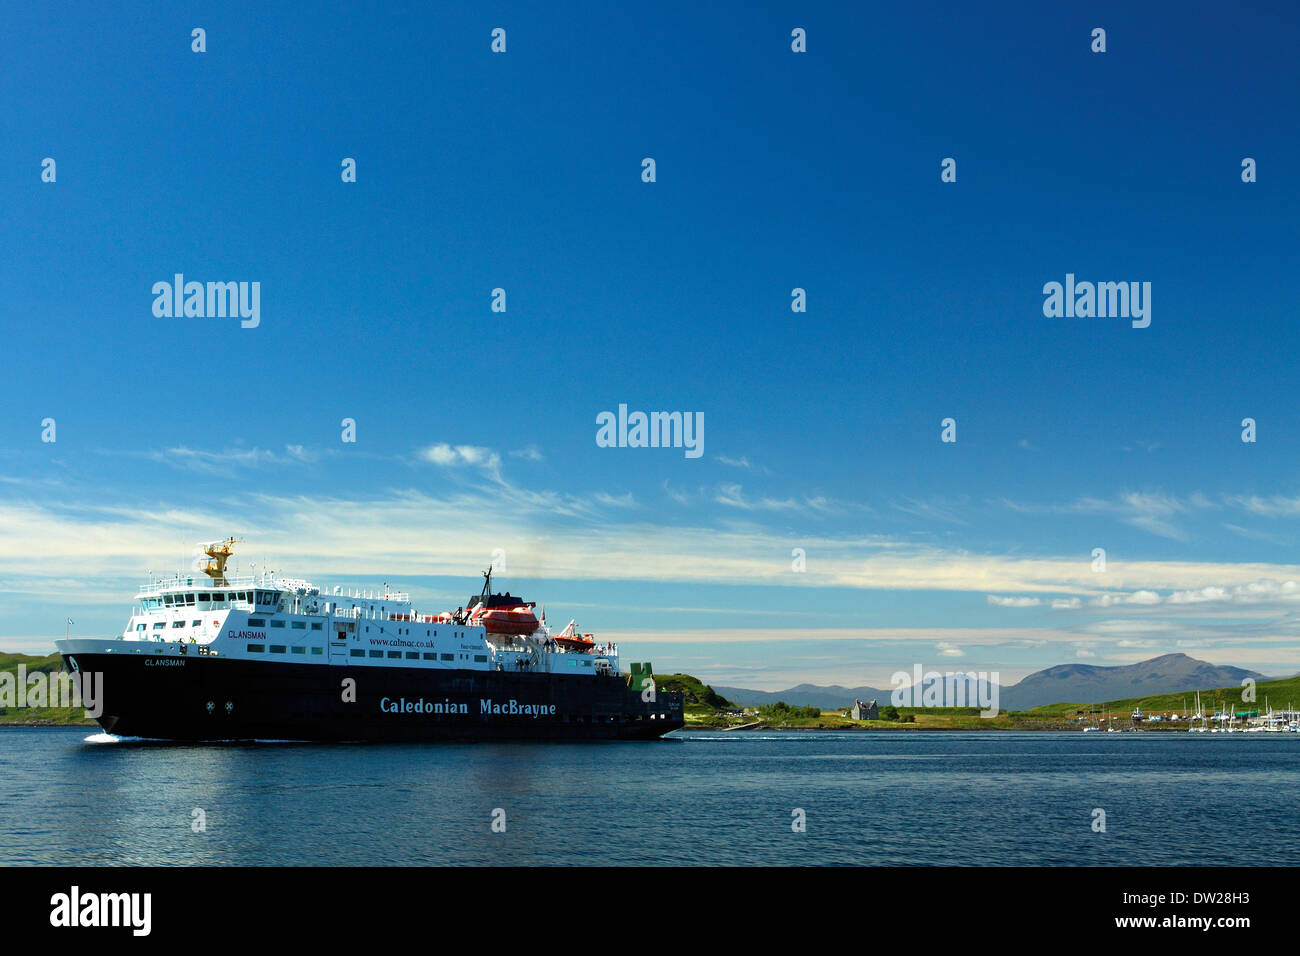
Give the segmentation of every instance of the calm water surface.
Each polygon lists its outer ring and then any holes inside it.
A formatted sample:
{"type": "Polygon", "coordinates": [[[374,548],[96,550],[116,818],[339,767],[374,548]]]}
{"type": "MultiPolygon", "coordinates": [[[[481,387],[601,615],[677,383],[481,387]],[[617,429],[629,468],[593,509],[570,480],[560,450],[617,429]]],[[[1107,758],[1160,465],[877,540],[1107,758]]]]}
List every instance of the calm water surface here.
{"type": "Polygon", "coordinates": [[[655,743],[417,745],[169,744],[87,741],[88,728],[0,728],[0,864],[192,864],[375,865],[402,864],[1050,864],[1055,865],[1300,863],[1300,735],[964,733],[881,732],[683,733],[655,743]],[[791,832],[793,808],[806,811],[807,833],[791,832]],[[506,810],[507,832],[489,830],[494,808],[506,810]],[[1091,830],[1093,808],[1105,809],[1107,833],[1091,830]],[[193,809],[206,811],[206,832],[191,830],[193,809]]]}

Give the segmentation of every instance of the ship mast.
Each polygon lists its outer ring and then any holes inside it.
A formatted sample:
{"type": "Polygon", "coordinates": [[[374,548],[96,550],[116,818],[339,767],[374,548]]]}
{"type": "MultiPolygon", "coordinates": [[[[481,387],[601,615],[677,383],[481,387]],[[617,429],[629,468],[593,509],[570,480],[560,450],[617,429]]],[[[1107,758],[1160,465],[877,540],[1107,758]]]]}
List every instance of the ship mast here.
{"type": "Polygon", "coordinates": [[[204,565],[202,569],[212,580],[212,584],[225,585],[229,583],[225,576],[226,564],[234,549],[234,545],[242,540],[230,537],[223,541],[212,542],[203,546],[204,552],[211,560],[204,565]]]}

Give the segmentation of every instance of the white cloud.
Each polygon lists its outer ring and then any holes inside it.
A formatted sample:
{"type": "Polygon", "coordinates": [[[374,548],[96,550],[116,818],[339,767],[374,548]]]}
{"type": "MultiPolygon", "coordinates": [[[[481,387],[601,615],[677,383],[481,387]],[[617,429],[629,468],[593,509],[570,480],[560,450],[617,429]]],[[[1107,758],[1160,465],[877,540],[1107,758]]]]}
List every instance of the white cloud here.
{"type": "Polygon", "coordinates": [[[174,467],[214,475],[232,474],[236,469],[250,469],[276,465],[312,463],[321,456],[301,445],[287,445],[283,453],[261,448],[233,448],[217,451],[212,451],[180,446],[144,453],[144,458],[174,467]]]}
{"type": "Polygon", "coordinates": [[[444,467],[453,467],[466,466],[479,467],[494,473],[499,471],[501,460],[499,454],[487,448],[467,445],[452,445],[445,443],[436,443],[418,451],[417,456],[422,459],[444,467]]]}
{"type": "Polygon", "coordinates": [[[1277,495],[1266,497],[1250,495],[1248,496],[1229,496],[1228,502],[1253,514],[1268,517],[1295,517],[1300,516],[1300,497],[1289,497],[1277,495]]]}
{"type": "Polygon", "coordinates": [[[747,457],[733,458],[722,455],[718,455],[714,457],[719,463],[733,467],[741,468],[747,470],[753,470],[754,467],[747,457]]]}
{"type": "Polygon", "coordinates": [[[1011,607],[1015,608],[1034,607],[1041,605],[1042,601],[1036,597],[1003,597],[995,595],[987,595],[987,601],[989,605],[999,607],[1011,607]]]}

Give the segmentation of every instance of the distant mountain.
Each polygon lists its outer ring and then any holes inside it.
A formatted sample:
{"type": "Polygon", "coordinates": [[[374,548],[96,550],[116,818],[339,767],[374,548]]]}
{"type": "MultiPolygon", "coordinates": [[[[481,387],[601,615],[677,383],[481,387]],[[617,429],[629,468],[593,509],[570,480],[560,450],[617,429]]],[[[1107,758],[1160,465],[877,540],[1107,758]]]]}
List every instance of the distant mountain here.
{"type": "MultiPolygon", "coordinates": [[[[1015,685],[1001,687],[999,705],[1001,710],[1023,710],[1042,705],[1061,702],[1089,703],[1155,694],[1238,685],[1243,678],[1268,679],[1257,672],[1230,666],[1217,666],[1177,652],[1130,665],[1106,666],[1075,664],[1058,665],[1029,675],[1015,685]]],[[[875,698],[882,706],[889,702],[892,691],[865,687],[822,686],[804,683],[776,693],[715,685],[716,692],[735,702],[749,706],[766,705],[779,701],[798,706],[817,706],[826,710],[848,708],[856,698],[867,702],[875,698]]]]}
{"type": "Polygon", "coordinates": [[[1129,665],[1117,666],[1101,666],[1078,664],[1058,665],[1029,675],[1018,683],[1002,690],[1001,708],[1008,710],[1023,710],[1042,705],[1060,702],[1089,703],[1189,690],[1225,687],[1239,684],[1243,678],[1268,679],[1260,673],[1232,666],[1219,666],[1195,659],[1181,653],[1173,653],[1129,665]]]}
{"type": "Polygon", "coordinates": [[[850,707],[856,698],[866,702],[876,699],[882,707],[889,703],[890,691],[880,690],[864,686],[851,688],[834,685],[822,686],[804,683],[780,692],[769,692],[714,685],[715,692],[741,705],[752,706],[770,705],[782,701],[793,706],[817,706],[824,710],[831,710],[850,707]]]}

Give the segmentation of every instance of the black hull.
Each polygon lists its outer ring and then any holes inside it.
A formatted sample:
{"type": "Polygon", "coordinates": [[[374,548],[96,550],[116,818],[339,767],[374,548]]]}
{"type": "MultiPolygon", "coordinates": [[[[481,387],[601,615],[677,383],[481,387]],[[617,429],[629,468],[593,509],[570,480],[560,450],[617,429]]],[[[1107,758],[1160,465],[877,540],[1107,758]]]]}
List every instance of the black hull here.
{"type": "Polygon", "coordinates": [[[103,704],[98,723],[109,733],[120,736],[186,741],[215,740],[383,741],[498,740],[650,740],[683,726],[682,695],[662,692],[648,703],[619,676],[565,675],[508,672],[298,664],[203,657],[73,653],[77,671],[102,675],[96,683],[103,704]],[[347,680],[354,681],[354,700],[344,700],[347,680]]]}

